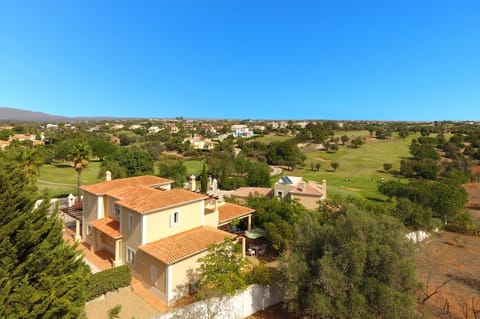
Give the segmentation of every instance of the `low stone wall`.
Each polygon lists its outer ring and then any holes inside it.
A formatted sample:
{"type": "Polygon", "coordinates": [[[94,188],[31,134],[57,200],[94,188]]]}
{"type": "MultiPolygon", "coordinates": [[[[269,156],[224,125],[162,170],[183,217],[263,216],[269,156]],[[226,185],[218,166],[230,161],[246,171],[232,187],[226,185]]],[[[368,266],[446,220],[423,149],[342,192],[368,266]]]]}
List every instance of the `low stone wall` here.
{"type": "Polygon", "coordinates": [[[265,309],[282,301],[282,297],[278,286],[274,284],[269,286],[251,285],[245,290],[234,296],[227,296],[219,298],[213,298],[200,301],[172,311],[168,313],[153,317],[152,319],[178,319],[182,318],[189,319],[203,318],[208,319],[242,319],[252,314],[265,309]]]}

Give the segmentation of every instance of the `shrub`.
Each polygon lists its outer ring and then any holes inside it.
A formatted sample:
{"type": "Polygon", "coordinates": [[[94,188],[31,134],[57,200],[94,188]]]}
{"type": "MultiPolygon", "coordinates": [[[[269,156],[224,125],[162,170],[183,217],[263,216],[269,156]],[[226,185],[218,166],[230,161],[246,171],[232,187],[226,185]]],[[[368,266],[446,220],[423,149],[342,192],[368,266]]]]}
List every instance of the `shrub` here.
{"type": "Polygon", "coordinates": [[[117,289],[129,286],[131,282],[131,273],[129,268],[125,265],[122,266],[106,270],[92,275],[88,283],[88,300],[91,300],[107,292],[113,291],[117,289]]]}
{"type": "Polygon", "coordinates": [[[246,274],[246,280],[248,284],[259,284],[265,286],[269,285],[272,281],[272,274],[271,269],[267,266],[265,264],[261,263],[253,267],[251,271],[246,274]]]}
{"type": "Polygon", "coordinates": [[[470,215],[466,212],[463,212],[459,213],[455,216],[453,221],[444,226],[444,230],[465,234],[478,234],[478,227],[474,224],[470,215]]]}

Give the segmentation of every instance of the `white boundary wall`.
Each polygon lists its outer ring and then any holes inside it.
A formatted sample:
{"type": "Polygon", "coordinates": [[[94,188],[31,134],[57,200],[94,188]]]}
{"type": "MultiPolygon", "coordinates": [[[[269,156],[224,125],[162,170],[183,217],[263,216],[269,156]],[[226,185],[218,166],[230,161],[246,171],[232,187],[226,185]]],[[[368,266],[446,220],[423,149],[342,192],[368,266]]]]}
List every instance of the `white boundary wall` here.
{"type": "Polygon", "coordinates": [[[430,233],[427,232],[422,230],[418,230],[418,231],[411,232],[407,234],[406,235],[407,238],[415,243],[417,243],[421,242],[430,236],[430,233]]]}
{"type": "Polygon", "coordinates": [[[282,297],[279,287],[275,284],[268,286],[263,286],[257,285],[251,285],[245,290],[234,296],[227,296],[219,298],[213,298],[201,301],[176,309],[171,312],[153,317],[152,319],[195,319],[199,318],[212,319],[242,319],[252,314],[265,309],[282,301],[282,297]]]}

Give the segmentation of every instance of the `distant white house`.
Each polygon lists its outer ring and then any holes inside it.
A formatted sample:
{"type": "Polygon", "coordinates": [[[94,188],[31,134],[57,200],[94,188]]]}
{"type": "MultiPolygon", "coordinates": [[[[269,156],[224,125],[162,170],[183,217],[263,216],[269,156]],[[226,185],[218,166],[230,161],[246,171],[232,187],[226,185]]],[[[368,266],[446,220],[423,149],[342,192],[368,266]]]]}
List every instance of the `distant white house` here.
{"type": "Polygon", "coordinates": [[[254,134],[246,125],[232,125],[231,127],[232,135],[236,138],[241,138],[239,137],[246,138],[254,136],[254,134]]]}
{"type": "Polygon", "coordinates": [[[136,124],[134,124],[130,126],[129,129],[130,130],[135,130],[143,128],[141,127],[143,126],[136,124]]]}
{"type": "Polygon", "coordinates": [[[49,122],[46,126],[47,129],[57,129],[58,127],[58,125],[56,124],[50,124],[49,122]]]}
{"type": "Polygon", "coordinates": [[[267,128],[263,125],[254,125],[253,127],[253,131],[254,130],[262,132],[267,128]]]}
{"type": "Polygon", "coordinates": [[[204,138],[197,134],[195,134],[191,137],[183,140],[184,143],[189,142],[191,146],[195,149],[198,149],[209,150],[213,149],[215,145],[212,141],[212,140],[208,138],[204,138]]]}
{"type": "Polygon", "coordinates": [[[170,128],[171,133],[175,134],[179,132],[179,128],[175,125],[172,125],[170,128]]]}
{"type": "Polygon", "coordinates": [[[114,124],[111,128],[111,129],[116,130],[120,130],[124,128],[124,125],[122,124],[114,124]]]}
{"type": "Polygon", "coordinates": [[[295,124],[294,125],[299,127],[303,129],[310,123],[306,121],[302,121],[300,122],[295,122],[295,124]]]}
{"type": "Polygon", "coordinates": [[[152,126],[148,129],[148,133],[150,134],[154,134],[159,132],[162,130],[157,126],[152,126]]]}

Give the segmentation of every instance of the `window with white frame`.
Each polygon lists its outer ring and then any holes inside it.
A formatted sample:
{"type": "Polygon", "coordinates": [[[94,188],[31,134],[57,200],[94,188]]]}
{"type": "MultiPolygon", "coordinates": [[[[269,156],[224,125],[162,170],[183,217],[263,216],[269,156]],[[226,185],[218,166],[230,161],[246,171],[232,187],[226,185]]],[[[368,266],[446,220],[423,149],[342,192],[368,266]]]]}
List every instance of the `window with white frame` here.
{"type": "Polygon", "coordinates": [[[177,211],[177,212],[172,213],[170,217],[170,225],[171,227],[179,225],[180,221],[180,212],[177,211]]]}
{"type": "Polygon", "coordinates": [[[127,246],[126,249],[126,261],[131,264],[135,264],[135,257],[136,251],[133,249],[127,246]]]}
{"type": "Polygon", "coordinates": [[[87,231],[87,235],[91,235],[93,233],[93,229],[92,225],[88,224],[87,226],[86,233],[87,231]]]}
{"type": "Polygon", "coordinates": [[[128,228],[131,232],[133,230],[134,226],[134,218],[133,214],[128,214],[128,228]]]}
{"type": "Polygon", "coordinates": [[[115,217],[119,217],[120,215],[120,204],[119,206],[116,202],[113,207],[113,213],[115,217]]]}

